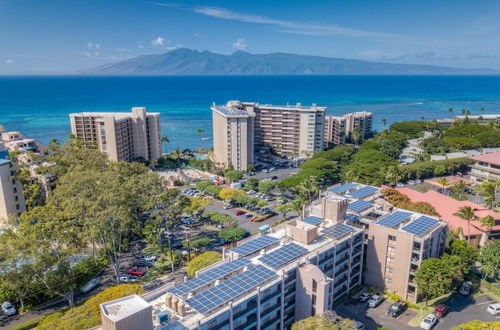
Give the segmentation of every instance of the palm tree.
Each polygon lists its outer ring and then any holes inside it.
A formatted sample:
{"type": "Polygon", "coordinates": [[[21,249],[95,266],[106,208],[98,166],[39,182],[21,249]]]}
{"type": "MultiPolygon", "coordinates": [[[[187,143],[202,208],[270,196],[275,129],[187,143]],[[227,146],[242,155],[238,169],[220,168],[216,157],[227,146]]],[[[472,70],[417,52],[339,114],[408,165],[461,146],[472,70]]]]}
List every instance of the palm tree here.
{"type": "Polygon", "coordinates": [[[204,132],[203,129],[199,128],[197,130],[197,134],[199,135],[202,142],[203,147],[204,146],[203,137],[204,132]]]}
{"type": "Polygon", "coordinates": [[[493,216],[489,215],[485,217],[479,219],[480,222],[491,231],[492,228],[496,225],[496,221],[493,216]]]}
{"type": "Polygon", "coordinates": [[[465,221],[467,221],[468,225],[468,231],[467,236],[468,240],[468,244],[470,244],[470,226],[472,219],[473,221],[475,217],[474,210],[469,206],[463,206],[458,209],[458,212],[454,213],[453,215],[458,217],[465,221]]]}
{"type": "Polygon", "coordinates": [[[464,117],[467,111],[464,109],[461,109],[461,113],[464,117]]]}
{"type": "Polygon", "coordinates": [[[448,111],[450,114],[451,118],[453,118],[453,114],[454,110],[453,108],[449,108],[448,111]]]}
{"type": "Polygon", "coordinates": [[[497,188],[500,187],[500,181],[483,181],[476,189],[476,193],[477,193],[485,197],[484,201],[492,208],[495,206],[496,202],[495,197],[497,188]]]}
{"type": "Polygon", "coordinates": [[[444,191],[446,192],[447,189],[450,183],[446,178],[441,178],[437,180],[438,183],[442,186],[443,186],[444,191]]]}
{"type": "Polygon", "coordinates": [[[162,136],[160,142],[161,140],[161,145],[162,143],[165,147],[165,155],[167,152],[167,143],[169,143],[170,142],[168,136],[162,136]]]}
{"type": "Polygon", "coordinates": [[[482,113],[486,110],[484,109],[486,108],[482,107],[478,110],[482,113]]]}
{"type": "Polygon", "coordinates": [[[381,121],[384,127],[384,132],[386,129],[387,121],[384,117],[381,121]]]}
{"type": "Polygon", "coordinates": [[[299,194],[304,195],[306,200],[309,202],[313,200],[320,191],[320,189],[315,179],[311,177],[305,180],[298,185],[299,194]]]}
{"type": "Polygon", "coordinates": [[[353,141],[355,143],[356,147],[360,141],[361,137],[361,131],[359,127],[356,127],[353,131],[351,136],[353,141]]]}
{"type": "Polygon", "coordinates": [[[426,119],[424,118],[426,117],[422,116],[420,117],[421,121],[424,121],[426,119]]]}
{"type": "Polygon", "coordinates": [[[182,156],[182,151],[181,153],[180,148],[176,147],[178,148],[175,148],[171,154],[172,155],[174,159],[176,159],[178,167],[180,167],[180,160],[182,156]]]}
{"type": "Polygon", "coordinates": [[[473,113],[469,110],[467,110],[465,114],[467,115],[465,116],[469,116],[473,113]]]}

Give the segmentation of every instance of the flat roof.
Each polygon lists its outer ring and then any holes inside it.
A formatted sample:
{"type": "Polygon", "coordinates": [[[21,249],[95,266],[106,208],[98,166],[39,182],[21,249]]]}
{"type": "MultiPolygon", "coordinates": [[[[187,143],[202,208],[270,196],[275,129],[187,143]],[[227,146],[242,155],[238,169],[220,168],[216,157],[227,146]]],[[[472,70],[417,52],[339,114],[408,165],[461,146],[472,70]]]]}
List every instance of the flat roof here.
{"type": "Polygon", "coordinates": [[[112,301],[106,302],[100,305],[102,311],[107,317],[116,322],[128,317],[132,314],[134,314],[138,312],[152,307],[151,305],[139,296],[134,294],[121,298],[112,301]]]}

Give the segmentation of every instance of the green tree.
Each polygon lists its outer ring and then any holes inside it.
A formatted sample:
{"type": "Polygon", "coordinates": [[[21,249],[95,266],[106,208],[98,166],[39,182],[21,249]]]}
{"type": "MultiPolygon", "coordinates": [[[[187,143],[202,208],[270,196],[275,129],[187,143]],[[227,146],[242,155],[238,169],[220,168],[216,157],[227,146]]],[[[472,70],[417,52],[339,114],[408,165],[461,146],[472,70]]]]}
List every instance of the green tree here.
{"type": "Polygon", "coordinates": [[[334,322],[329,319],[324,315],[318,314],[298,321],[292,324],[292,330],[341,330],[354,329],[355,327],[354,321],[347,319],[342,319],[338,322],[334,322]]]}
{"type": "Polygon", "coordinates": [[[168,137],[169,136],[162,136],[160,140],[161,144],[163,144],[165,147],[165,154],[167,154],[167,145],[170,141],[168,137]]]}
{"type": "Polygon", "coordinates": [[[441,296],[449,291],[452,285],[454,278],[453,269],[447,267],[446,263],[440,258],[431,258],[423,260],[417,271],[415,276],[419,290],[419,293],[425,296],[426,301],[433,297],[441,296]]]}
{"type": "Polygon", "coordinates": [[[256,190],[258,186],[259,182],[259,180],[255,178],[249,178],[245,183],[245,188],[249,189],[250,190],[256,190]]]}
{"type": "Polygon", "coordinates": [[[494,226],[496,225],[496,221],[492,215],[488,215],[488,216],[481,218],[479,218],[479,221],[486,227],[491,231],[494,226]]]}
{"type": "Polygon", "coordinates": [[[359,144],[361,137],[361,131],[359,127],[355,127],[351,135],[352,140],[356,146],[359,144]]]}
{"type": "Polygon", "coordinates": [[[226,170],[224,174],[225,177],[232,182],[235,182],[239,180],[243,177],[243,173],[241,171],[231,170],[226,170]]]}
{"type": "Polygon", "coordinates": [[[453,114],[454,110],[453,108],[449,108],[448,111],[450,114],[451,118],[453,118],[453,114]]]}
{"type": "Polygon", "coordinates": [[[276,211],[282,214],[284,220],[286,220],[287,219],[286,214],[289,212],[293,211],[289,204],[281,204],[276,207],[275,210],[276,211]]]}
{"type": "Polygon", "coordinates": [[[196,272],[209,266],[222,260],[222,256],[220,253],[213,251],[209,251],[201,254],[192,259],[188,264],[187,269],[188,276],[195,277],[196,272]]]}
{"type": "Polygon", "coordinates": [[[381,121],[384,127],[384,132],[386,129],[387,121],[384,117],[381,121]]]}
{"type": "Polygon", "coordinates": [[[481,269],[485,275],[493,278],[499,273],[500,267],[500,240],[490,240],[481,248],[480,253],[479,260],[482,266],[481,269]]]}
{"type": "Polygon", "coordinates": [[[476,190],[478,194],[479,194],[485,197],[485,201],[490,207],[491,208],[495,207],[496,203],[496,202],[495,198],[498,187],[500,187],[500,182],[498,181],[483,181],[476,190]]]}
{"type": "Polygon", "coordinates": [[[218,236],[220,239],[224,239],[228,241],[233,243],[243,238],[247,233],[244,228],[236,227],[234,228],[226,228],[219,231],[218,236]]]}
{"type": "Polygon", "coordinates": [[[260,181],[258,185],[258,188],[259,192],[266,194],[268,194],[276,187],[276,183],[273,181],[260,181]]]}
{"type": "Polygon", "coordinates": [[[182,151],[181,153],[180,148],[176,147],[171,154],[172,158],[174,158],[176,161],[178,167],[181,167],[181,160],[183,156],[182,151]]]}
{"type": "Polygon", "coordinates": [[[457,326],[452,327],[451,330],[498,330],[499,328],[498,322],[483,322],[478,320],[474,320],[467,323],[461,324],[457,326]]]}
{"type": "Polygon", "coordinates": [[[479,255],[478,250],[472,247],[467,243],[461,240],[453,240],[450,247],[450,255],[459,257],[455,266],[457,276],[459,276],[459,280],[469,273],[474,264],[478,259],[479,255]]]}
{"type": "Polygon", "coordinates": [[[469,206],[462,206],[464,207],[460,207],[456,213],[454,213],[454,215],[465,221],[467,221],[468,227],[467,240],[470,245],[470,229],[471,221],[475,219],[475,217],[474,210],[469,206]]]}
{"type": "Polygon", "coordinates": [[[230,199],[234,199],[237,196],[244,195],[246,194],[243,190],[230,188],[223,188],[219,193],[219,197],[224,200],[230,199]]]}

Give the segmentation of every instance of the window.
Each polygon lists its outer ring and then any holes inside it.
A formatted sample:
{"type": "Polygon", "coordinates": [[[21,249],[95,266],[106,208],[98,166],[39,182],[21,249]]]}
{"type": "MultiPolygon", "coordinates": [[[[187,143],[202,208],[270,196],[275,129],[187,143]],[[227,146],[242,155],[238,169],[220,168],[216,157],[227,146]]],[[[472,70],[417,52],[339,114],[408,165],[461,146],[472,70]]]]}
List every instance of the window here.
{"type": "Polygon", "coordinates": [[[313,292],[317,292],[317,283],[313,278],[312,284],[312,288],[313,292]]]}
{"type": "Polygon", "coordinates": [[[395,247],[389,246],[388,245],[387,252],[393,254],[391,253],[395,253],[395,247]]]}
{"type": "Polygon", "coordinates": [[[385,273],[388,274],[392,274],[393,268],[391,267],[386,267],[385,269],[385,273]]]}
{"type": "Polygon", "coordinates": [[[312,297],[312,304],[315,305],[316,303],[316,297],[314,294],[312,297]]]}
{"type": "Polygon", "coordinates": [[[384,282],[387,284],[391,284],[392,283],[392,279],[388,277],[384,277],[384,282]]]}
{"type": "Polygon", "coordinates": [[[396,241],[396,237],[392,235],[389,235],[388,237],[389,241],[396,241]]]}
{"type": "Polygon", "coordinates": [[[394,258],[392,257],[387,257],[386,259],[387,263],[393,263],[394,262],[394,258]]]}

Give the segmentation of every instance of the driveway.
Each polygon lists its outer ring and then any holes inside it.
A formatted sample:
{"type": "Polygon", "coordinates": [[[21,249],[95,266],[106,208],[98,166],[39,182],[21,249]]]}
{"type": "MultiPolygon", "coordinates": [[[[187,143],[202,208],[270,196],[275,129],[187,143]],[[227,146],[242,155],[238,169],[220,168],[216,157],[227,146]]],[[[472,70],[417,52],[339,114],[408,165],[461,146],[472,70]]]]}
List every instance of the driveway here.
{"type": "Polygon", "coordinates": [[[375,330],[381,327],[386,327],[392,330],[402,330],[412,328],[406,324],[417,314],[413,310],[408,309],[399,316],[395,318],[388,315],[387,312],[392,303],[386,300],[375,308],[369,308],[367,302],[358,302],[354,304],[344,304],[336,308],[335,310],[340,316],[362,322],[367,330],[375,330]]]}

